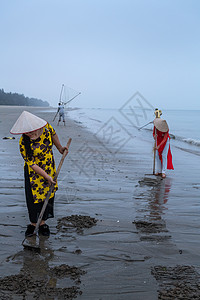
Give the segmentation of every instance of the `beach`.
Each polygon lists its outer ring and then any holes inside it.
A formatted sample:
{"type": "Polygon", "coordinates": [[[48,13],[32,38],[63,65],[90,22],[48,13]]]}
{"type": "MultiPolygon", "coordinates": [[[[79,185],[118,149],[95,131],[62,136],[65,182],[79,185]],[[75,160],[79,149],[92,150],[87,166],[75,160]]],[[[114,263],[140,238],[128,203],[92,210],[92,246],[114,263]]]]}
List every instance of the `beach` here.
{"type": "MultiPolygon", "coordinates": [[[[141,133],[134,127],[128,130],[121,121],[111,115],[108,121],[90,120],[96,129],[94,133],[78,118],[74,119],[67,117],[65,127],[52,121],[57,110],[50,108],[22,107],[1,106],[0,111],[0,164],[1,168],[0,189],[0,299],[67,299],[102,300],[149,299],[200,299],[199,236],[199,154],[189,148],[185,149],[171,140],[175,171],[168,171],[165,180],[152,175],[153,159],[152,150],[153,142],[146,138],[146,132],[141,133]],[[14,135],[15,139],[3,139],[12,136],[9,132],[18,117],[24,109],[48,121],[55,129],[62,144],[65,145],[71,136],[72,141],[69,151],[58,178],[59,189],[56,194],[55,205],[55,218],[47,220],[51,231],[49,239],[41,238],[41,254],[25,250],[22,245],[26,228],[29,223],[25,201],[24,188],[23,161],[19,152],[19,136],[14,135]],[[114,123],[124,130],[123,138],[118,135],[114,138],[109,132],[114,123]]],[[[54,154],[57,167],[61,157],[55,147],[54,154]]],[[[81,113],[78,109],[74,109],[72,114],[77,115],[81,113]]]]}

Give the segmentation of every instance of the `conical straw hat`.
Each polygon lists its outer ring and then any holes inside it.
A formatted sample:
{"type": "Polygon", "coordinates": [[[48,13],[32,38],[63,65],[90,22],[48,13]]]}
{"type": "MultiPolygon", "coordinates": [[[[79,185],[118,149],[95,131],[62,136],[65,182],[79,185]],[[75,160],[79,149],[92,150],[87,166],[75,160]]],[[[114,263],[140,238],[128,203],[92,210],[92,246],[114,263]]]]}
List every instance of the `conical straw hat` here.
{"type": "Polygon", "coordinates": [[[11,134],[21,134],[31,132],[41,128],[45,126],[47,123],[46,121],[24,110],[17,120],[10,131],[11,134]]]}
{"type": "Polygon", "coordinates": [[[153,122],[155,127],[156,127],[156,129],[162,132],[167,132],[169,129],[168,125],[166,121],[167,120],[164,120],[160,118],[155,118],[153,122]]]}

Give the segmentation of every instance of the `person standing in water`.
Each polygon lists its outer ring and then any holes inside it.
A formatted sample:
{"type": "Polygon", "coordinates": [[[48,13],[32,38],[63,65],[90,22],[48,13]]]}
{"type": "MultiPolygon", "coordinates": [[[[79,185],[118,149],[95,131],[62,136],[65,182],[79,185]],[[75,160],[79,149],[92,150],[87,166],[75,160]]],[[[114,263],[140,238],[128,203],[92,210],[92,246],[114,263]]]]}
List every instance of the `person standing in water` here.
{"type": "Polygon", "coordinates": [[[156,162],[155,174],[156,176],[161,175],[162,179],[166,177],[166,170],[169,169],[174,169],[172,161],[172,156],[170,147],[170,143],[169,128],[167,123],[166,120],[160,118],[160,115],[155,113],[156,117],[153,122],[154,126],[153,132],[153,136],[155,140],[155,152],[156,150],[155,157],[155,164],[156,162]]]}
{"type": "Polygon", "coordinates": [[[54,183],[54,189],[51,195],[46,209],[39,227],[39,233],[45,236],[49,236],[50,234],[49,226],[46,223],[46,219],[54,217],[54,199],[55,193],[58,188],[57,181],[56,183],[53,179],[56,173],[56,168],[52,148],[54,144],[62,155],[67,148],[62,146],[56,133],[52,126],[44,120],[26,111],[23,111],[10,131],[13,134],[22,134],[19,142],[20,152],[24,160],[25,193],[30,222],[25,233],[25,237],[33,234],[36,224],[50,185],[54,183]]]}

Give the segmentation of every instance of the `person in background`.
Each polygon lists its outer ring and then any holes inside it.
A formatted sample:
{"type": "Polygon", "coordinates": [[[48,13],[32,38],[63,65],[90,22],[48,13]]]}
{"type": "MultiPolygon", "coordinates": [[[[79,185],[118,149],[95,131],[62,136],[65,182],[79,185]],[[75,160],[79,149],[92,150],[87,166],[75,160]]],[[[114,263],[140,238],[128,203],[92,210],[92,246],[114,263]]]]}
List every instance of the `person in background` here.
{"type": "Polygon", "coordinates": [[[59,127],[59,121],[60,123],[62,117],[64,125],[65,127],[65,115],[64,108],[64,104],[60,103],[58,103],[58,111],[57,111],[59,114],[59,118],[57,126],[58,125],[59,127]]]}
{"type": "Polygon", "coordinates": [[[24,110],[15,123],[10,131],[13,134],[22,134],[19,143],[21,154],[24,160],[25,193],[30,222],[25,233],[25,237],[33,234],[36,224],[50,185],[54,183],[54,189],[51,195],[46,209],[39,227],[39,233],[45,236],[49,236],[50,234],[49,226],[46,223],[46,219],[54,217],[54,199],[55,193],[58,188],[57,182],[53,180],[56,172],[56,168],[52,148],[54,144],[58,150],[62,155],[66,148],[62,146],[56,133],[52,126],[44,120],[24,110]]]}
{"type": "Polygon", "coordinates": [[[167,123],[166,120],[160,118],[160,114],[155,113],[156,117],[153,122],[154,123],[153,136],[156,141],[155,151],[156,151],[155,161],[156,163],[155,174],[156,176],[161,175],[163,179],[164,178],[166,177],[166,170],[169,169],[174,169],[172,161],[172,156],[170,147],[170,143],[169,128],[167,123]]]}

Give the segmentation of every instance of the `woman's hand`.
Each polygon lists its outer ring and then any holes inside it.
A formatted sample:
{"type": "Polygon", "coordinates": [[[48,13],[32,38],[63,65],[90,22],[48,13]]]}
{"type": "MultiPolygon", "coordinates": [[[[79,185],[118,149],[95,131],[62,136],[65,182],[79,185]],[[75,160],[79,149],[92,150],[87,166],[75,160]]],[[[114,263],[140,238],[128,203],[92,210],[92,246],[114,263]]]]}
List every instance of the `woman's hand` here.
{"type": "Polygon", "coordinates": [[[58,150],[62,155],[66,149],[68,154],[68,148],[66,146],[64,147],[61,146],[58,150]]]}
{"type": "Polygon", "coordinates": [[[32,165],[31,168],[38,174],[44,177],[44,180],[45,178],[48,182],[49,187],[51,184],[56,184],[56,183],[52,178],[52,177],[47,174],[44,170],[37,165],[35,164],[36,165],[32,165]]]}
{"type": "Polygon", "coordinates": [[[52,179],[52,177],[48,175],[44,177],[46,178],[45,179],[48,181],[48,185],[51,186],[51,184],[54,184],[55,186],[56,182],[52,179]]]}
{"type": "Polygon", "coordinates": [[[160,147],[160,145],[156,146],[155,147],[154,145],[153,150],[158,150],[160,147]]]}

